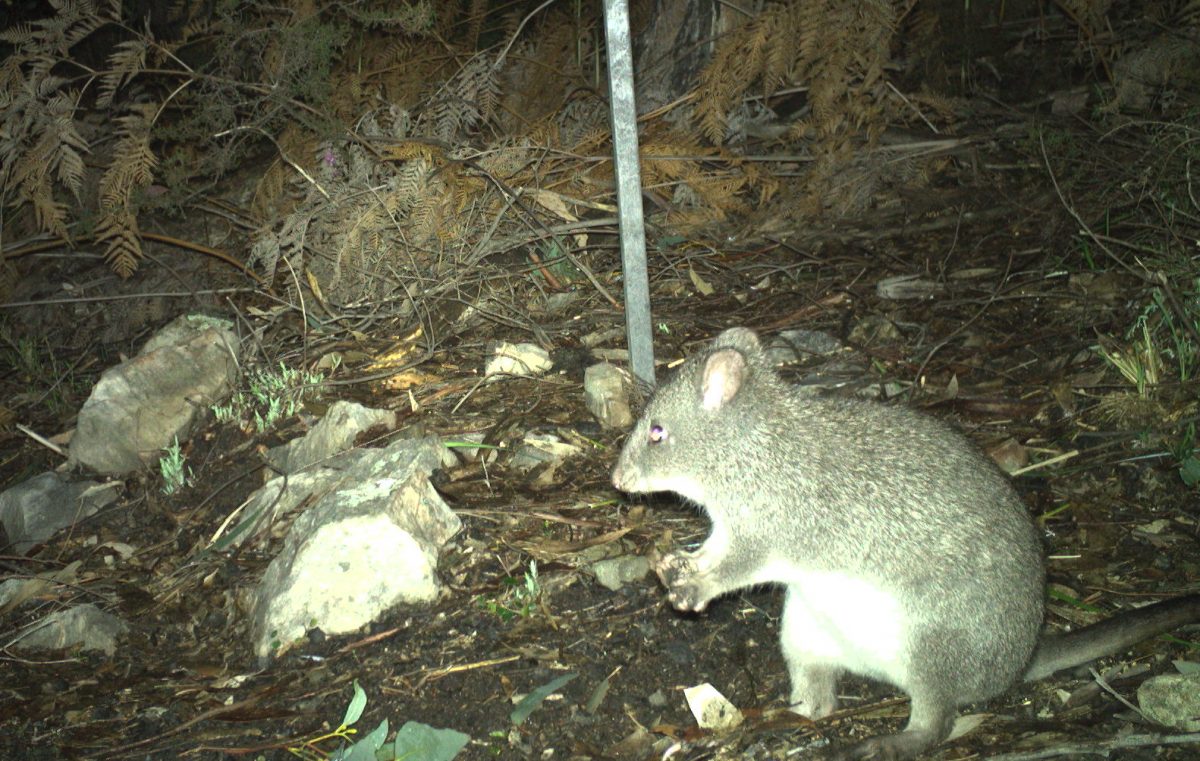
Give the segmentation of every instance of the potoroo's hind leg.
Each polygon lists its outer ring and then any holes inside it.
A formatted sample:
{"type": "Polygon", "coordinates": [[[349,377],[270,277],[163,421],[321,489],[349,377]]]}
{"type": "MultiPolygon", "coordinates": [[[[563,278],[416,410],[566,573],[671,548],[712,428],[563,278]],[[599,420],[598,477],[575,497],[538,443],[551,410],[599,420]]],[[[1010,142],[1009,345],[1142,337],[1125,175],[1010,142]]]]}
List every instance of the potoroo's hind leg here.
{"type": "Polygon", "coordinates": [[[836,761],[904,761],[915,757],[925,750],[944,741],[951,733],[957,712],[955,702],[939,691],[923,686],[914,685],[911,689],[911,710],[909,722],[902,732],[874,737],[833,753],[830,758],[836,761]]]}

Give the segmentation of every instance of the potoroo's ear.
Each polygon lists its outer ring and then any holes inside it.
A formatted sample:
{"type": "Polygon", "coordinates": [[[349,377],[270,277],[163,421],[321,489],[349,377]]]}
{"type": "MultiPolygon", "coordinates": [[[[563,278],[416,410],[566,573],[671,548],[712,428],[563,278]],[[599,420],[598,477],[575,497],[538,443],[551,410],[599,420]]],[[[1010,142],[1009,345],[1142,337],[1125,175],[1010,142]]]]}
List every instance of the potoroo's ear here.
{"type": "Polygon", "coordinates": [[[708,411],[717,411],[737,395],[745,380],[748,369],[745,356],[739,351],[734,349],[722,349],[709,356],[705,364],[702,380],[702,408],[708,411]]]}

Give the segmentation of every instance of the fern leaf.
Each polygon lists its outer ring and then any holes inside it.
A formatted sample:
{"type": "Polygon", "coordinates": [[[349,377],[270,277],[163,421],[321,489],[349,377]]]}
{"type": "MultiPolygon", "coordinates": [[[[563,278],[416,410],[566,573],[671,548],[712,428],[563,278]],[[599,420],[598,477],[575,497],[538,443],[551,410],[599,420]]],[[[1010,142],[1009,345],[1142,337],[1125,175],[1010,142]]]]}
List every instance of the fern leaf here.
{"type": "Polygon", "coordinates": [[[16,55],[8,55],[0,64],[0,89],[6,103],[16,100],[18,91],[26,90],[27,86],[21,66],[21,58],[16,55]]]}
{"type": "Polygon", "coordinates": [[[140,235],[135,216],[126,209],[110,209],[101,214],[95,229],[97,240],[105,245],[105,258],[111,269],[122,278],[128,278],[137,268],[138,263],[142,257],[140,235]]]}
{"type": "Polygon", "coordinates": [[[250,254],[247,263],[248,267],[259,266],[264,275],[264,279],[270,283],[274,278],[278,261],[281,255],[281,250],[278,236],[270,229],[261,229],[252,236],[252,244],[250,254]]]}
{"type": "Polygon", "coordinates": [[[468,29],[466,33],[465,48],[470,51],[477,50],[480,32],[487,15],[488,5],[488,0],[471,0],[467,14],[468,29]]]}
{"type": "Polygon", "coordinates": [[[110,20],[98,14],[90,1],[86,9],[77,21],[64,32],[64,44],[68,50],[90,35],[97,29],[110,20]]]}
{"type": "Polygon", "coordinates": [[[22,23],[11,27],[0,33],[0,41],[6,42],[19,48],[27,45],[37,39],[37,35],[31,25],[27,23],[22,23]]]}
{"type": "Polygon", "coordinates": [[[134,190],[150,184],[156,159],[149,146],[150,106],[144,106],[136,111],[117,119],[117,142],[113,150],[113,160],[100,181],[101,207],[114,208],[127,207],[134,190]]]}
{"type": "Polygon", "coordinates": [[[133,39],[118,43],[108,59],[109,70],[101,77],[97,104],[99,108],[106,109],[111,106],[116,92],[124,82],[128,81],[145,67],[147,49],[146,44],[142,39],[133,39]]]}
{"type": "MultiPolygon", "coordinates": [[[[42,136],[16,161],[12,174],[13,182],[24,185],[29,182],[38,183],[38,178],[46,176],[48,167],[57,145],[54,135],[48,130],[44,130],[42,136]]],[[[32,198],[36,194],[27,191],[27,195],[32,198]]]]}
{"type": "Polygon", "coordinates": [[[88,152],[88,144],[77,132],[74,122],[68,118],[61,118],[56,121],[59,131],[60,144],[53,162],[57,171],[57,179],[80,201],[85,168],[82,154],[88,152]]]}
{"type": "Polygon", "coordinates": [[[135,271],[142,256],[140,236],[132,202],[133,193],[151,182],[156,159],[148,144],[152,104],[144,104],[136,110],[117,119],[117,142],[113,150],[112,162],[101,178],[99,185],[101,217],[96,230],[97,240],[106,245],[105,256],[110,267],[121,277],[128,277],[135,271]]]}
{"type": "Polygon", "coordinates": [[[66,79],[48,74],[49,69],[55,62],[48,59],[39,59],[31,69],[30,81],[36,83],[36,91],[39,99],[46,100],[52,97],[61,87],[67,83],[66,79]],[[42,64],[46,65],[45,74],[39,69],[42,64]]]}
{"type": "Polygon", "coordinates": [[[26,194],[33,206],[35,214],[35,219],[39,229],[66,240],[71,240],[66,225],[66,207],[54,199],[52,190],[45,173],[41,173],[22,184],[22,192],[26,194]]]}

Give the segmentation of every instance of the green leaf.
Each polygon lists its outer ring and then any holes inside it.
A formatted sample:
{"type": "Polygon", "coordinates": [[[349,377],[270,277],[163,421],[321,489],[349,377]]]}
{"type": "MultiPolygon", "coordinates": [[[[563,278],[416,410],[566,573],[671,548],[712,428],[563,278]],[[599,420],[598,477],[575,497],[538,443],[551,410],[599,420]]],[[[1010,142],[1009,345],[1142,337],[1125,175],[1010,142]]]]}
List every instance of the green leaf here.
{"type": "Polygon", "coordinates": [[[342,724],[344,726],[352,726],[361,716],[366,706],[367,698],[364,691],[356,679],[353,683],[354,695],[350,703],[347,708],[342,724]]]}
{"type": "Polygon", "coordinates": [[[331,761],[378,761],[376,751],[384,745],[388,731],[388,723],[385,718],[378,727],[370,733],[360,739],[353,745],[343,750],[331,757],[331,761]]]}
{"type": "Polygon", "coordinates": [[[574,679],[578,675],[574,673],[568,673],[532,691],[521,700],[509,716],[514,725],[519,725],[550,695],[574,679]]]}
{"type": "Polygon", "coordinates": [[[437,729],[422,723],[409,721],[398,731],[393,744],[394,753],[393,758],[397,761],[451,761],[470,740],[470,736],[451,729],[437,729]]]}
{"type": "Polygon", "coordinates": [[[1200,483],[1200,459],[1194,456],[1190,456],[1182,461],[1179,468],[1180,477],[1187,486],[1193,487],[1200,483]]]}

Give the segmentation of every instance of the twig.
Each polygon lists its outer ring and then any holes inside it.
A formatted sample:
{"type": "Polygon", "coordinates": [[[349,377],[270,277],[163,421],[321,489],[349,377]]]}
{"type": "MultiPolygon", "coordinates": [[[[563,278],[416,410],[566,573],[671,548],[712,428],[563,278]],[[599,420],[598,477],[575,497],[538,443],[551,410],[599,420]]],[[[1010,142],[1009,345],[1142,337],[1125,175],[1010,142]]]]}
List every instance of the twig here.
{"type": "Polygon", "coordinates": [[[1140,709],[1119,693],[1097,672],[1095,668],[1089,668],[1089,672],[1098,686],[1128,708],[1136,713],[1144,719],[1146,718],[1140,709]]]}
{"type": "Polygon", "coordinates": [[[6,302],[0,304],[0,308],[11,308],[57,304],[96,302],[103,302],[135,299],[140,300],[152,298],[171,298],[192,297],[198,295],[217,295],[235,293],[256,293],[256,289],[248,288],[223,288],[184,292],[159,292],[122,294],[88,297],[75,297],[55,299],[42,299],[19,302],[6,302]]]}
{"type": "Polygon", "coordinates": [[[23,425],[18,423],[16,426],[17,429],[38,443],[53,451],[59,455],[65,457],[66,453],[60,447],[23,425]]]}
{"type": "Polygon", "coordinates": [[[1039,469],[1045,468],[1073,458],[1081,454],[1077,449],[1062,453],[1052,458],[1023,467],[1013,471],[1009,474],[1014,477],[1039,469]]]}
{"type": "Polygon", "coordinates": [[[911,102],[909,98],[902,93],[890,82],[885,82],[888,88],[906,104],[927,126],[930,130],[936,134],[940,134],[939,130],[930,121],[916,105],[911,102]]]}
{"type": "Polygon", "coordinates": [[[1138,747],[1200,743],[1200,732],[1176,735],[1160,734],[1144,734],[1120,736],[1112,739],[1081,743],[1071,743],[1033,751],[1008,753],[981,757],[981,761],[1032,761],[1070,755],[1095,755],[1107,757],[1114,750],[1138,747]]]}
{"type": "Polygon", "coordinates": [[[330,195],[312,175],[289,157],[274,137],[267,131],[257,127],[246,125],[219,132],[213,135],[214,138],[224,137],[240,131],[249,131],[259,133],[273,143],[279,154],[280,159],[286,163],[297,172],[327,200],[331,200],[330,195]]]}

